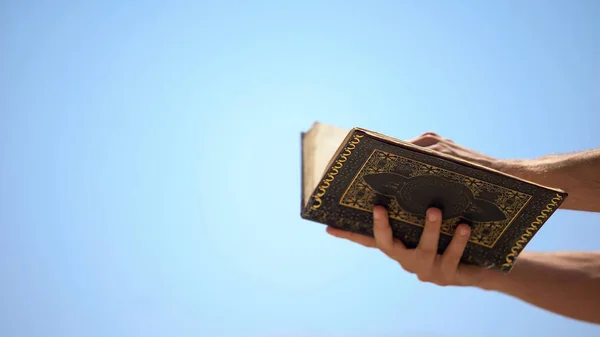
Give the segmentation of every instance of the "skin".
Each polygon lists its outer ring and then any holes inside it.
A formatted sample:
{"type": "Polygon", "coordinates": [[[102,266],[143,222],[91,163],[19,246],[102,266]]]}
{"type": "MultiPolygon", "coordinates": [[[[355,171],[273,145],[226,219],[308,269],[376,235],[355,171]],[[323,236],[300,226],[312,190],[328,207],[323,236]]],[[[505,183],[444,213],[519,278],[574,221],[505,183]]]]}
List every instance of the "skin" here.
{"type": "MultiPolygon", "coordinates": [[[[416,275],[419,280],[442,286],[466,286],[504,293],[549,311],[579,320],[600,324],[600,252],[564,252],[542,253],[523,251],[519,256],[510,274],[503,274],[492,270],[459,264],[470,233],[469,225],[459,225],[451,242],[443,255],[437,254],[442,215],[439,209],[429,208],[420,242],[417,248],[409,249],[400,241],[393,237],[386,209],[377,205],[373,212],[373,222],[374,238],[329,227],[326,231],[331,235],[368,247],[378,249],[390,258],[398,262],[403,269],[416,275]]],[[[434,133],[426,133],[410,142],[483,165],[547,186],[558,187],[569,193],[567,200],[561,208],[580,211],[600,212],[600,149],[571,154],[555,155],[529,160],[499,160],[459,145],[434,133]]]]}
{"type": "Polygon", "coordinates": [[[546,186],[560,188],[568,192],[569,196],[562,205],[562,209],[581,211],[600,212],[600,148],[576,153],[552,155],[534,159],[513,159],[507,160],[497,159],[457,144],[451,140],[442,137],[432,132],[428,132],[410,141],[414,144],[425,147],[463,159],[546,186]]]}

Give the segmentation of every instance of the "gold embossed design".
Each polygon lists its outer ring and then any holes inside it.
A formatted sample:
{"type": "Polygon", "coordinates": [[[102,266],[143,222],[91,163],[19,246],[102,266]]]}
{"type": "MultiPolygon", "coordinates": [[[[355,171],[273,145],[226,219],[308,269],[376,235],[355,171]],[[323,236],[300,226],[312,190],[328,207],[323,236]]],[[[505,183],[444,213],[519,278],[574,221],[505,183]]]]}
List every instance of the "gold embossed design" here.
{"type": "Polygon", "coordinates": [[[563,198],[560,194],[556,194],[551,200],[530,225],[526,230],[526,231],[514,245],[511,249],[511,251],[506,257],[506,263],[503,264],[502,267],[504,269],[512,267],[519,253],[532,237],[533,235],[559,205],[559,203],[563,198]]]}
{"type": "MultiPolygon", "coordinates": [[[[498,240],[531,199],[530,195],[494,184],[405,157],[379,150],[374,150],[352,181],[341,198],[339,204],[346,207],[371,212],[377,192],[365,181],[364,176],[379,173],[395,173],[410,178],[422,176],[435,176],[453,183],[458,183],[467,187],[476,198],[483,198],[492,203],[505,215],[505,219],[500,221],[472,222],[472,233],[469,242],[492,249],[498,240]]],[[[388,208],[390,218],[402,221],[423,228],[424,220],[422,215],[411,213],[402,208],[395,198],[391,198],[388,208]]],[[[451,236],[459,223],[460,217],[443,220],[441,232],[451,236]]]]}
{"type": "Polygon", "coordinates": [[[343,166],[344,162],[346,162],[348,158],[356,147],[363,135],[355,134],[348,144],[340,154],[338,159],[337,159],[332,167],[323,180],[321,185],[318,188],[314,196],[315,203],[312,207],[313,210],[316,210],[321,207],[322,203],[322,198],[326,193],[330,185],[334,180],[339,171],[343,166]]]}

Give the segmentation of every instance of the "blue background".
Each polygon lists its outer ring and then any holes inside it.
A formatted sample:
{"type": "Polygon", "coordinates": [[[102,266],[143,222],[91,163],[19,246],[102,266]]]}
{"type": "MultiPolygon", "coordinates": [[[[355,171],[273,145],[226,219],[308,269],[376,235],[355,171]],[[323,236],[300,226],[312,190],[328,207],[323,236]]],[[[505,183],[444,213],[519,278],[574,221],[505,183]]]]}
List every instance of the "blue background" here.
{"type": "MultiPolygon", "coordinates": [[[[407,140],[430,130],[480,151],[501,158],[527,158],[599,147],[600,103],[600,1],[376,1],[370,2],[270,1],[235,2],[199,1],[12,1],[0,4],[0,335],[5,336],[582,336],[599,335],[599,327],[559,317],[500,294],[472,289],[446,288],[420,283],[380,253],[326,236],[323,226],[299,219],[299,134],[317,120],[347,128],[361,126],[407,140]]],[[[532,250],[600,249],[600,216],[560,210],[527,247],[532,250]]]]}

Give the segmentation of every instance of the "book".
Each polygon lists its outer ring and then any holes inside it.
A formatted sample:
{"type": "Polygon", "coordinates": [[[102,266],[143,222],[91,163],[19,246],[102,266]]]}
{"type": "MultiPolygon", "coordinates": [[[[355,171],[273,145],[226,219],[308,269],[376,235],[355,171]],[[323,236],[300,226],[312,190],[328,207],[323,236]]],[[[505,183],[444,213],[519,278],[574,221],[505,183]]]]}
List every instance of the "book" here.
{"type": "Polygon", "coordinates": [[[387,209],[394,237],[411,249],[417,246],[423,229],[426,210],[430,207],[441,208],[443,216],[438,253],[442,254],[447,247],[458,224],[465,223],[471,227],[471,235],[460,262],[496,270],[506,273],[510,272],[519,254],[569,195],[563,190],[544,186],[474,163],[359,127],[348,130],[316,121],[309,130],[301,133],[301,160],[302,164],[301,183],[301,218],[372,237],[372,213],[374,205],[384,205],[387,209]]]}

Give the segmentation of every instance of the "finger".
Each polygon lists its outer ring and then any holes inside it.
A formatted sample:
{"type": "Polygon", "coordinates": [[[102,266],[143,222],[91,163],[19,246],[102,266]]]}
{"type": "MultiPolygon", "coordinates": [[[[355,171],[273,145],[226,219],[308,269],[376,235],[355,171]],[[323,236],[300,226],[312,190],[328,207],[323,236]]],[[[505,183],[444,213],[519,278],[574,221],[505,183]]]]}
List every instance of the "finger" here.
{"type": "Polygon", "coordinates": [[[338,238],[345,239],[364,246],[374,248],[376,247],[376,244],[374,238],[359,234],[339,229],[331,227],[327,227],[326,232],[331,235],[338,238]]]}
{"type": "Polygon", "coordinates": [[[460,224],[457,228],[451,241],[444,253],[441,260],[441,266],[443,275],[451,276],[455,275],[463,253],[468,241],[470,233],[470,227],[465,224],[460,224]]]}
{"type": "Polygon", "coordinates": [[[423,147],[428,147],[435,144],[439,142],[440,138],[440,136],[436,134],[431,132],[427,132],[427,133],[408,141],[409,142],[415,145],[423,147]]]}
{"type": "Polygon", "coordinates": [[[394,243],[393,233],[389,223],[389,219],[387,211],[384,207],[380,206],[375,206],[373,210],[373,230],[376,246],[385,253],[389,255],[392,251],[394,243]]]}
{"type": "Polygon", "coordinates": [[[421,147],[428,147],[436,143],[431,137],[425,137],[421,136],[416,138],[415,138],[408,141],[408,142],[421,147]]]}
{"type": "Polygon", "coordinates": [[[421,236],[417,249],[421,258],[428,261],[434,260],[437,254],[442,218],[442,212],[436,208],[431,208],[427,211],[424,229],[421,236]]]}

